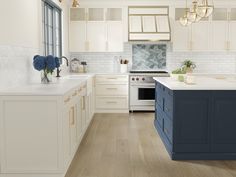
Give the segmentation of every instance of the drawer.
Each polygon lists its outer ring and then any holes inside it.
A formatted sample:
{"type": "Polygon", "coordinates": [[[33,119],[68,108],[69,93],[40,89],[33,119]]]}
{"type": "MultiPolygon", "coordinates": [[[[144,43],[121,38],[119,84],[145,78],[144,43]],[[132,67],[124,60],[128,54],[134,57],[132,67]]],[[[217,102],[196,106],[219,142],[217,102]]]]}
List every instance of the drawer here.
{"type": "Polygon", "coordinates": [[[115,83],[126,82],[128,85],[128,75],[100,75],[96,76],[96,82],[99,83],[113,83],[117,84],[115,83]]]}
{"type": "Polygon", "coordinates": [[[79,95],[79,93],[77,89],[73,89],[75,90],[72,90],[66,94],[64,95],[63,100],[65,105],[70,105],[75,99],[76,101],[76,99],[79,95]]]}
{"type": "Polygon", "coordinates": [[[115,98],[117,97],[96,97],[96,108],[101,109],[128,109],[128,98],[126,97],[118,98],[120,97],[115,98]]]}
{"type": "Polygon", "coordinates": [[[173,129],[172,122],[169,120],[171,119],[165,118],[163,120],[163,129],[164,133],[170,142],[171,143],[173,143],[173,129]]]}
{"type": "Polygon", "coordinates": [[[96,95],[101,96],[128,96],[128,85],[97,85],[96,88],[96,95]]]}

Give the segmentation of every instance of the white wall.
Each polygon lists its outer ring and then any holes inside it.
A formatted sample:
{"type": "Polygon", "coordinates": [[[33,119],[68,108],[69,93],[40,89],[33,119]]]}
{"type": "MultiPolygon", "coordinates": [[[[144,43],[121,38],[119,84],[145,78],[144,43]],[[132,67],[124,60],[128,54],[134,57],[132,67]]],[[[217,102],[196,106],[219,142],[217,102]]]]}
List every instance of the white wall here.
{"type": "MultiPolygon", "coordinates": [[[[42,14],[41,0],[0,0],[0,89],[3,89],[20,84],[24,84],[30,82],[40,82],[40,73],[34,70],[32,64],[32,59],[34,55],[38,54],[42,54],[42,14]]],[[[63,10],[63,55],[68,56],[69,53],[68,48],[68,13],[69,5],[67,0],[65,0],[61,3],[57,0],[53,0],[63,10]]]]}

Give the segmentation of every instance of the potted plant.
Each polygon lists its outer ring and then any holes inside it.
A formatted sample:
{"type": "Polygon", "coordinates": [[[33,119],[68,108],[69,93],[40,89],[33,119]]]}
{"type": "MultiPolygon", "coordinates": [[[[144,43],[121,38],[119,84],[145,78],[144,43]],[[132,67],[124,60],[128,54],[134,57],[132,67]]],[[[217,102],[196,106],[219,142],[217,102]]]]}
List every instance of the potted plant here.
{"type": "Polygon", "coordinates": [[[185,60],[182,65],[183,70],[187,71],[185,72],[188,73],[192,73],[193,71],[196,67],[195,63],[190,60],[185,60]]]}
{"type": "Polygon", "coordinates": [[[52,74],[55,69],[60,67],[60,65],[59,58],[51,56],[51,55],[44,57],[46,56],[42,56],[36,55],[33,59],[33,65],[36,70],[41,71],[41,83],[47,84],[51,82],[52,82],[52,74]]]}

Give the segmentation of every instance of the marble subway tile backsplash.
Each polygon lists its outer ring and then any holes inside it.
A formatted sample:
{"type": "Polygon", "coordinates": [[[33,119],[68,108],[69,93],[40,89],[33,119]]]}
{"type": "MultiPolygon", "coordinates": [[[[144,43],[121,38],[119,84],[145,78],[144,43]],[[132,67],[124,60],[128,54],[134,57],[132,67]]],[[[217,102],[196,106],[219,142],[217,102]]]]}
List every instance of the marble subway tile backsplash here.
{"type": "MultiPolygon", "coordinates": [[[[195,62],[197,66],[194,72],[199,73],[210,73],[214,74],[227,73],[236,73],[236,52],[172,52],[170,44],[167,45],[166,68],[169,72],[181,66],[181,64],[184,60],[189,59],[195,62]]],[[[130,69],[132,64],[132,43],[124,43],[124,52],[116,53],[105,53],[107,52],[101,53],[71,53],[71,58],[77,58],[83,61],[87,61],[88,65],[88,72],[115,72],[119,71],[119,66],[116,60],[120,55],[122,58],[130,60],[130,69]]]]}
{"type": "Polygon", "coordinates": [[[39,49],[29,48],[14,46],[0,46],[0,90],[15,86],[20,84],[24,84],[29,82],[33,82],[37,79],[40,79],[39,72],[35,71],[32,66],[32,59],[34,55],[39,53],[39,49]]]}

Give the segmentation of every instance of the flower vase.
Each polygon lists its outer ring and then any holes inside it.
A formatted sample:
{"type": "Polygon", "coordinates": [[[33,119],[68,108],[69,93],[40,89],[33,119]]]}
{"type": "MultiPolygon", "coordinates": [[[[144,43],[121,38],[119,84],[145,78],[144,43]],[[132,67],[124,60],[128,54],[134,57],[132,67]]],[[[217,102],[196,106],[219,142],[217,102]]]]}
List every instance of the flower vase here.
{"type": "Polygon", "coordinates": [[[52,73],[48,72],[45,70],[44,69],[41,73],[41,83],[44,84],[48,84],[52,82],[52,73]]]}

